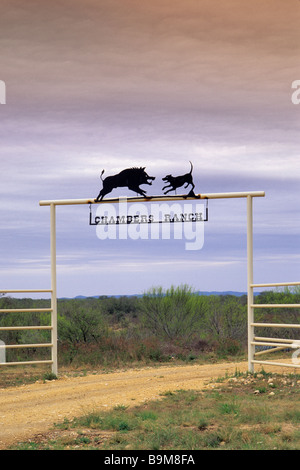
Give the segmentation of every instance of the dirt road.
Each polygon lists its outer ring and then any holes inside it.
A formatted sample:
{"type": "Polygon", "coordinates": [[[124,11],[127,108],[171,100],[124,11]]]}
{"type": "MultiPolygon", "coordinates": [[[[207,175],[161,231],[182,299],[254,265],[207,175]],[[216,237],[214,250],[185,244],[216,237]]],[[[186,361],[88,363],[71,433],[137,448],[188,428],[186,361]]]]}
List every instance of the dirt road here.
{"type": "Polygon", "coordinates": [[[38,383],[16,387],[0,389],[0,449],[5,449],[12,444],[32,437],[38,433],[47,431],[56,423],[61,422],[65,418],[72,418],[88,411],[99,410],[106,410],[119,404],[131,406],[150,400],[159,398],[163,392],[181,389],[202,389],[209,383],[212,378],[223,377],[227,374],[234,374],[236,370],[243,372],[247,370],[247,362],[241,363],[230,363],[211,365],[169,366],[163,367],[138,369],[72,378],[62,377],[57,380],[44,383],[38,383]]]}

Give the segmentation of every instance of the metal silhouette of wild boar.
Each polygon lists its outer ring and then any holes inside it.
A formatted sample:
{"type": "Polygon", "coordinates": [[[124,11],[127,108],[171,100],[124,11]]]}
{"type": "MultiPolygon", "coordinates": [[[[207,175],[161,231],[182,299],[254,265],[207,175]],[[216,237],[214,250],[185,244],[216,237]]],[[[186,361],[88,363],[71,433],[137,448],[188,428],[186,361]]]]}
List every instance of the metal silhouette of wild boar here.
{"type": "Polygon", "coordinates": [[[95,202],[101,201],[105,195],[111,192],[114,188],[121,187],[127,187],[131,190],[145,197],[147,193],[138,186],[145,184],[151,185],[155,177],[149,176],[145,171],[145,167],[136,168],[132,168],[126,169],[115,175],[106,177],[103,181],[102,176],[104,172],[103,169],[100,177],[103,183],[103,187],[95,200],[95,202]]]}

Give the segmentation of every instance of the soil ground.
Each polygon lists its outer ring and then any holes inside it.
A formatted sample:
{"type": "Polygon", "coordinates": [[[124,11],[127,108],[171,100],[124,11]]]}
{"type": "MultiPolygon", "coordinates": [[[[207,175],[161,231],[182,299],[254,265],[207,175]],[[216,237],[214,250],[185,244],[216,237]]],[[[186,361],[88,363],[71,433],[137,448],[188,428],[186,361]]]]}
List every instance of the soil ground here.
{"type": "MultiPolygon", "coordinates": [[[[214,379],[228,375],[233,375],[236,371],[247,372],[247,362],[226,363],[211,365],[200,365],[148,367],[108,373],[102,373],[76,377],[61,376],[56,380],[0,389],[0,450],[6,449],[17,442],[28,439],[39,433],[43,433],[51,429],[54,423],[62,422],[66,418],[70,419],[91,411],[103,411],[118,405],[135,406],[147,401],[160,398],[164,392],[182,389],[190,389],[199,390],[203,389],[214,379]]],[[[270,366],[263,369],[269,372],[287,373],[289,369],[270,366]]]]}

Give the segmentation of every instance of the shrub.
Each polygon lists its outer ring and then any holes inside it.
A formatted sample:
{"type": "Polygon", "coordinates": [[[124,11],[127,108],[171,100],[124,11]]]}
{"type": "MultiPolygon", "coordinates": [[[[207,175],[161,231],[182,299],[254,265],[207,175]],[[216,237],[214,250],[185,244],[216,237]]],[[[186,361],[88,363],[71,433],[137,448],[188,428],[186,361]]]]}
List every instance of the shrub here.
{"type": "Polygon", "coordinates": [[[203,312],[201,300],[197,295],[194,295],[190,287],[185,285],[176,288],[172,285],[170,289],[165,290],[161,287],[153,288],[144,295],[141,302],[141,308],[143,316],[142,319],[144,326],[150,330],[155,335],[161,338],[172,340],[180,338],[187,339],[191,337],[199,326],[199,321],[203,312]]]}

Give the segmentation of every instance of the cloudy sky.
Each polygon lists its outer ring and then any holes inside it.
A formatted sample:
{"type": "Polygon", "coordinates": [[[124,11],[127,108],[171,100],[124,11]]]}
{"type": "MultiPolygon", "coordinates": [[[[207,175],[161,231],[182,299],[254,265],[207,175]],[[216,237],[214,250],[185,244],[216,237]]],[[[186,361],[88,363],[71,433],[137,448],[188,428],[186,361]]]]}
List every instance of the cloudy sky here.
{"type": "MultiPolygon", "coordinates": [[[[264,190],[267,197],[254,199],[254,282],[296,281],[300,279],[300,224],[299,193],[300,171],[300,106],[292,103],[292,82],[300,79],[299,53],[300,43],[300,1],[294,0],[131,0],[0,0],[0,79],[6,84],[6,104],[0,105],[0,161],[1,165],[0,206],[0,288],[50,288],[49,207],[39,207],[39,200],[96,197],[101,187],[100,174],[103,168],[107,177],[131,166],[145,166],[148,173],[157,177],[152,186],[142,186],[150,194],[161,194],[163,176],[169,173],[179,175],[189,171],[189,159],[194,163],[193,175],[197,193],[264,190]]],[[[196,251],[186,250],[184,240],[98,240],[95,227],[88,224],[89,206],[57,207],[57,252],[58,296],[142,293],[154,285],[170,286],[187,283],[197,290],[246,290],[246,200],[209,201],[209,221],[204,224],[204,248],[196,251]]],[[[134,195],[124,189],[112,191],[111,196],[134,195]]]]}

